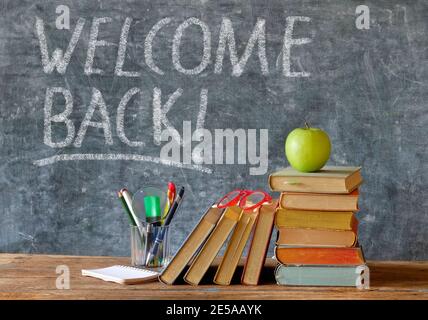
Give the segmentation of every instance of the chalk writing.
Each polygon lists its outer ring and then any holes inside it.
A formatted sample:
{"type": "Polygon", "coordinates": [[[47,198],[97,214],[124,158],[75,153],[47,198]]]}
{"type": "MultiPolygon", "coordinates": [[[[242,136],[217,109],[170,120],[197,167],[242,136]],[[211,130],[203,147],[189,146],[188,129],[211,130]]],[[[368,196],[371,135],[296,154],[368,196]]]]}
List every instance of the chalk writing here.
{"type": "MultiPolygon", "coordinates": [[[[160,85],[154,85],[152,99],[153,144],[161,147],[160,158],[141,154],[81,153],[60,154],[34,161],[35,165],[42,166],[62,161],[95,160],[117,160],[142,161],[211,173],[211,169],[202,166],[202,164],[247,164],[254,165],[249,170],[252,175],[266,174],[268,162],[268,129],[259,129],[259,153],[257,153],[257,129],[215,129],[213,134],[205,128],[205,121],[209,104],[209,93],[207,88],[200,88],[199,103],[195,103],[197,110],[195,131],[192,133],[191,121],[183,120],[182,134],[177,130],[168,119],[168,113],[174,108],[172,113],[175,117],[179,114],[180,98],[185,90],[181,87],[167,91],[160,85]]],[[[248,36],[248,41],[238,45],[232,20],[224,16],[219,27],[218,43],[214,58],[212,60],[212,49],[213,37],[209,26],[203,21],[195,17],[191,17],[178,24],[171,36],[171,72],[177,72],[185,76],[196,77],[209,70],[209,65],[213,63],[213,74],[225,74],[229,72],[232,77],[239,78],[244,72],[250,58],[256,52],[261,75],[269,77],[269,67],[266,46],[266,19],[258,18],[248,36]],[[201,55],[194,65],[182,65],[183,55],[189,49],[183,50],[184,38],[191,32],[197,32],[195,37],[200,40],[202,51],[201,55]],[[228,55],[230,60],[231,70],[226,70],[223,63],[228,55]],[[239,55],[236,47],[244,45],[244,49],[239,55]]],[[[46,89],[44,104],[44,143],[51,148],[82,148],[89,126],[102,131],[105,145],[114,145],[114,139],[109,110],[111,106],[104,100],[101,90],[95,87],[91,88],[91,98],[79,128],[76,134],[76,124],[71,116],[73,109],[73,97],[68,87],[53,86],[46,89]],[[65,137],[54,138],[52,127],[55,123],[55,127],[64,125],[67,133],[65,137]],[[59,113],[54,105],[61,98],[66,102],[59,113]]],[[[104,32],[100,35],[100,29],[115,22],[109,17],[94,17],[90,27],[83,73],[90,77],[103,76],[113,73],[116,78],[139,78],[144,71],[124,67],[127,58],[128,39],[131,32],[139,32],[133,29],[133,18],[125,17],[120,29],[120,38],[112,42],[104,32]],[[109,63],[103,63],[103,69],[94,65],[97,50],[108,46],[117,46],[117,53],[113,69],[108,69],[109,63]]],[[[84,18],[78,19],[66,49],[54,48],[50,56],[44,22],[41,18],[36,17],[35,27],[40,47],[42,68],[44,73],[51,74],[56,70],[59,74],[64,75],[79,41],[86,22],[84,18]]],[[[277,56],[282,57],[282,73],[284,77],[310,77],[309,71],[293,71],[291,52],[292,47],[305,45],[311,42],[311,38],[297,38],[292,35],[297,22],[309,23],[311,18],[302,16],[286,17],[282,47],[277,56]]],[[[138,148],[139,153],[146,145],[147,141],[137,137],[131,140],[126,133],[126,119],[128,105],[142,94],[142,88],[132,87],[123,94],[117,107],[115,128],[118,140],[130,148],[138,148]]],[[[153,46],[160,31],[164,28],[166,33],[171,32],[169,26],[177,21],[171,17],[165,17],[156,22],[150,29],[144,40],[144,60],[149,72],[162,76],[166,75],[166,68],[161,68],[155,61],[153,46]]]]}

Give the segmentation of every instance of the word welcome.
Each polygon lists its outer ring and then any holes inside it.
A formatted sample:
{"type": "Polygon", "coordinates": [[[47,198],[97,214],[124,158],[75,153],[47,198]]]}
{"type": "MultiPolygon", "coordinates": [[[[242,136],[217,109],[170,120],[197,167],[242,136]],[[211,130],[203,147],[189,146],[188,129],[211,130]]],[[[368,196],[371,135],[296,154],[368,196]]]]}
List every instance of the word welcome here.
{"type": "MultiPolygon", "coordinates": [[[[172,48],[171,61],[175,70],[186,75],[198,75],[206,69],[212,60],[212,38],[209,26],[198,18],[192,17],[179,24],[172,36],[172,48]],[[182,40],[187,30],[192,27],[200,29],[202,34],[201,41],[203,49],[199,64],[191,68],[184,67],[181,62],[181,50],[182,40]]],[[[229,52],[230,62],[232,66],[232,76],[237,77],[241,76],[250,57],[257,46],[257,55],[261,72],[264,76],[269,74],[269,67],[266,55],[266,19],[259,18],[250,34],[249,39],[241,56],[238,55],[234,28],[230,18],[224,17],[221,22],[216,53],[214,59],[214,74],[220,74],[223,70],[223,63],[227,48],[229,52]]],[[[141,77],[141,71],[123,70],[127,50],[128,38],[133,19],[127,16],[121,28],[120,38],[117,43],[110,42],[104,39],[99,39],[99,31],[103,24],[112,23],[112,17],[100,17],[92,20],[84,70],[85,75],[102,74],[106,71],[94,66],[94,59],[96,55],[96,50],[108,46],[118,46],[117,54],[114,72],[115,76],[132,77],[141,77]]],[[[40,45],[44,73],[50,74],[56,69],[58,73],[65,74],[68,65],[81,35],[83,29],[86,24],[86,19],[79,17],[66,50],[56,48],[50,56],[44,26],[44,21],[36,16],[36,30],[40,45]]],[[[308,77],[311,73],[303,71],[296,72],[291,70],[291,50],[293,46],[303,45],[311,42],[311,38],[293,38],[293,32],[296,22],[309,22],[311,18],[303,16],[290,16],[285,19],[285,25],[281,55],[282,69],[284,77],[308,77]]],[[[156,63],[153,54],[153,44],[160,30],[173,22],[172,17],[166,17],[155,23],[145,38],[144,45],[144,58],[146,66],[153,72],[163,76],[166,72],[156,63]]]]}

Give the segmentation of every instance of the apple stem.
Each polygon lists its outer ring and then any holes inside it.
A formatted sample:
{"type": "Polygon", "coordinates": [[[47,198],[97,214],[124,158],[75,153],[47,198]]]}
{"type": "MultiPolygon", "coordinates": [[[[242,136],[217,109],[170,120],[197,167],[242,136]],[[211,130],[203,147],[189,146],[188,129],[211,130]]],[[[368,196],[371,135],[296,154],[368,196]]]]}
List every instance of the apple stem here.
{"type": "Polygon", "coordinates": [[[306,129],[309,129],[309,125],[305,120],[305,125],[306,129]]]}

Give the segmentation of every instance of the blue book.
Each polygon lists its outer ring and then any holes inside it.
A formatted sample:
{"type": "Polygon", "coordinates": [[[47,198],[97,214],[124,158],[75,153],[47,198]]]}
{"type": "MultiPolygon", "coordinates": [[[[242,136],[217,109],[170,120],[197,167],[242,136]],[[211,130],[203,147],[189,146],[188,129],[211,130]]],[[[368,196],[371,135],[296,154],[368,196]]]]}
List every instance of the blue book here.
{"type": "Polygon", "coordinates": [[[369,268],[365,265],[353,266],[307,266],[285,265],[280,264],[275,271],[275,278],[278,284],[282,285],[299,286],[349,286],[364,289],[368,289],[370,280],[369,268]]]}

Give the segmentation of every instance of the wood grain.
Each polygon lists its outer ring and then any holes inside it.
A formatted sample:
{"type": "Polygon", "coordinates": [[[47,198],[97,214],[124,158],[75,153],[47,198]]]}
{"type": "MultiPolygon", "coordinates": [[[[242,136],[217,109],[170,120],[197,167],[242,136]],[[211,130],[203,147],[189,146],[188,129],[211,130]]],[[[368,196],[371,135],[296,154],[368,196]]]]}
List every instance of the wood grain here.
{"type": "Polygon", "coordinates": [[[273,270],[275,263],[271,258],[267,262],[262,276],[263,282],[260,286],[245,286],[238,284],[239,276],[235,280],[235,284],[228,286],[219,286],[209,283],[212,279],[215,269],[210,270],[203,284],[199,286],[192,286],[182,283],[173,286],[169,286],[158,282],[127,286],[106,282],[96,279],[81,276],[81,269],[104,267],[116,264],[129,264],[129,258],[107,257],[93,257],[50,255],[0,254],[0,299],[174,299],[421,299],[428,300],[428,262],[374,261],[368,263],[371,273],[371,290],[360,290],[353,288],[291,287],[275,285],[273,277],[273,270]],[[67,265],[71,270],[70,290],[57,290],[55,284],[57,276],[55,270],[58,265],[67,265]]]}

